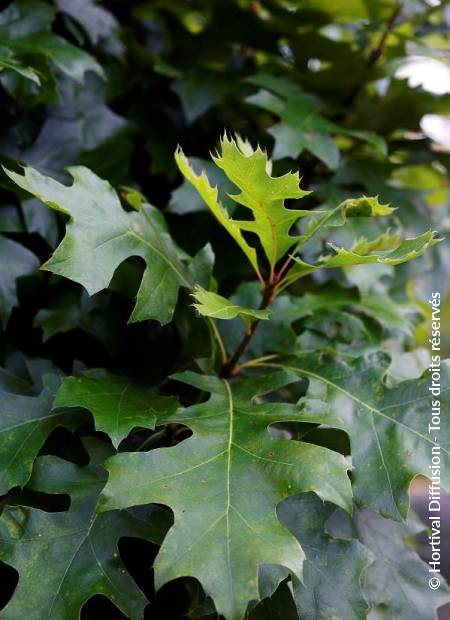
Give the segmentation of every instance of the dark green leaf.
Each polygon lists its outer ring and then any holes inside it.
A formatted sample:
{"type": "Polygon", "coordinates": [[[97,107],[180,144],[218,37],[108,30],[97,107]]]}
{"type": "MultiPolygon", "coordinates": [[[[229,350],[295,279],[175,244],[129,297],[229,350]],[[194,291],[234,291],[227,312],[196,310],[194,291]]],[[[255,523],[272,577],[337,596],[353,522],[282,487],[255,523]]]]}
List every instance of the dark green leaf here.
{"type": "Polygon", "coordinates": [[[54,407],[83,407],[92,412],[97,429],[106,433],[111,437],[112,442],[115,447],[136,427],[154,429],[159,416],[173,415],[179,406],[175,398],[162,396],[153,390],[148,390],[132,384],[130,380],[112,375],[100,376],[69,377],[64,379],[55,399],[54,407]]]}
{"type": "MultiPolygon", "coordinates": [[[[187,372],[177,378],[213,394],[208,402],[189,408],[165,420],[189,425],[195,435],[174,448],[151,451],[147,453],[122,453],[108,461],[109,480],[100,503],[100,509],[105,510],[155,502],[171,506],[175,514],[175,524],[165,540],[155,566],[157,587],[182,575],[192,575],[200,580],[207,594],[211,595],[219,612],[229,620],[240,620],[249,601],[258,599],[257,566],[264,563],[280,563],[300,577],[304,555],[302,549],[276,518],[275,508],[282,499],[300,491],[314,490],[323,498],[349,508],[351,499],[345,460],[338,453],[310,444],[274,439],[268,432],[268,425],[285,420],[309,422],[313,416],[308,408],[275,403],[252,404],[251,400],[258,394],[270,391],[293,379],[283,373],[244,382],[231,388],[228,382],[187,372]]],[[[323,419],[330,421],[329,415],[322,410],[323,419]]]]}
{"type": "MultiPolygon", "coordinates": [[[[329,403],[333,413],[341,419],[342,426],[350,436],[352,448],[353,488],[356,501],[365,506],[373,507],[385,516],[397,520],[405,519],[409,506],[408,490],[411,481],[418,473],[429,474],[429,465],[433,449],[440,445],[440,453],[443,483],[446,487],[450,466],[450,429],[446,420],[442,417],[442,428],[438,438],[435,433],[429,431],[430,407],[429,377],[427,373],[419,380],[404,381],[391,390],[384,385],[383,380],[390,362],[389,357],[383,353],[376,353],[349,363],[338,358],[328,361],[319,355],[302,355],[282,367],[310,380],[309,395],[329,403]]],[[[448,407],[450,390],[450,365],[443,361],[441,368],[441,400],[442,412],[448,407]]]]}
{"type": "Polygon", "coordinates": [[[153,207],[145,203],[138,212],[124,212],[116,193],[109,184],[84,167],[73,167],[68,170],[74,178],[73,186],[67,187],[31,168],[25,168],[23,176],[10,171],[6,172],[11,179],[52,208],[63,212],[71,217],[65,238],[45,266],[48,270],[71,279],[83,285],[91,295],[107,287],[116,269],[122,261],[131,256],[141,256],[147,265],[137,297],[137,302],[130,320],[139,321],[152,318],[166,324],[172,317],[180,286],[192,287],[188,273],[182,261],[185,256],[175,245],[169,235],[162,215],[153,207]]]}
{"type": "Polygon", "coordinates": [[[18,243],[4,236],[0,236],[0,320],[3,327],[5,328],[12,309],[18,304],[16,284],[18,278],[34,273],[39,266],[39,262],[36,256],[26,248],[18,243]]]}
{"type": "Polygon", "coordinates": [[[98,593],[108,596],[131,620],[141,620],[147,600],[123,566],[117,547],[118,539],[123,536],[143,538],[159,544],[171,519],[160,509],[155,509],[145,521],[125,511],[96,515],[95,508],[98,496],[106,481],[106,471],[94,462],[83,468],[53,456],[38,458],[30,485],[33,489],[52,494],[69,494],[71,499],[70,509],[66,512],[47,513],[43,511],[19,506],[8,508],[0,518],[0,528],[3,541],[0,558],[20,571],[20,580],[11,602],[1,613],[5,620],[29,616],[37,619],[60,620],[78,620],[82,606],[88,598],[98,593]]]}
{"type": "Polygon", "coordinates": [[[365,572],[371,560],[368,551],[358,542],[332,538],[325,530],[326,522],[335,510],[333,506],[322,502],[313,494],[291,497],[279,506],[279,517],[299,540],[303,540],[303,546],[306,556],[304,567],[303,582],[294,581],[294,595],[300,618],[306,620],[363,620],[367,617],[368,605],[364,597],[362,588],[365,578],[365,572]]]}
{"type": "Polygon", "coordinates": [[[26,396],[9,392],[11,388],[10,382],[5,386],[8,391],[1,391],[1,426],[0,431],[1,441],[0,458],[1,464],[0,493],[4,493],[14,486],[22,486],[27,482],[32,470],[33,463],[47,437],[58,426],[76,427],[85,418],[80,412],[61,409],[53,409],[53,403],[55,394],[60,382],[59,378],[49,375],[46,379],[44,389],[38,397],[26,396]]]}
{"type": "MultiPolygon", "coordinates": [[[[48,5],[37,0],[18,0],[5,9],[0,14],[0,56],[3,60],[3,66],[8,65],[11,70],[16,72],[26,79],[31,80],[36,88],[41,86],[41,74],[42,63],[50,63],[72,78],[81,82],[86,72],[92,71],[103,77],[103,69],[92,56],[51,32],[51,27],[54,17],[54,9],[48,5]],[[28,66],[27,59],[31,59],[32,66],[28,66]]],[[[2,80],[5,87],[13,92],[17,89],[13,80],[2,80]]],[[[54,78],[50,72],[45,79],[51,82],[54,78]]]]}
{"type": "Polygon", "coordinates": [[[412,527],[412,518],[406,523],[395,523],[383,518],[368,509],[356,511],[353,521],[349,523],[348,515],[339,510],[330,518],[329,528],[333,535],[358,538],[370,552],[373,561],[367,569],[364,588],[367,599],[384,620],[409,620],[412,614],[419,620],[436,620],[436,608],[450,601],[450,590],[443,581],[439,590],[432,590],[429,586],[430,577],[429,568],[419,557],[415,549],[414,536],[417,532],[417,526],[412,527]]]}

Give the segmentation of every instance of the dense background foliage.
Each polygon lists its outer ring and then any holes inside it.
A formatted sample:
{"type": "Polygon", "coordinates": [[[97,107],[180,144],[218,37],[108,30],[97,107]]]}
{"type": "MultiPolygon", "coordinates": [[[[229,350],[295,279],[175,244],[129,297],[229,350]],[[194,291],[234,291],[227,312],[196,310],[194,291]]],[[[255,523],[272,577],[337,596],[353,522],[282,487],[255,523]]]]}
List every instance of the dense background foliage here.
{"type": "MultiPolygon", "coordinates": [[[[20,0],[5,5],[0,15],[0,152],[4,166],[18,171],[17,160],[69,185],[66,166],[85,165],[117,188],[124,203],[145,198],[164,214],[172,239],[191,257],[210,242],[214,253],[214,279],[220,292],[242,306],[257,308],[260,290],[243,253],[214,219],[192,186],[180,176],[173,155],[180,144],[198,173],[204,168],[229,209],[235,205],[226,193],[234,187],[210,159],[225,128],[265,147],[272,158],[274,175],[300,170],[302,189],[314,190],[301,201],[301,209],[331,209],[347,198],[373,195],[399,209],[388,220],[351,218],[344,227],[321,232],[304,256],[307,261],[322,251],[326,240],[348,247],[355,239],[389,233],[410,237],[431,229],[444,234],[450,228],[448,192],[450,85],[448,47],[449,7],[439,1],[332,0],[189,0],[158,1],[20,0]]],[[[1,553],[2,604],[5,618],[70,618],[50,600],[64,576],[58,564],[68,551],[57,538],[57,531],[85,531],[107,474],[99,465],[120,444],[121,452],[144,451],[176,444],[191,432],[174,422],[158,429],[114,429],[80,409],[61,408],[47,418],[60,377],[99,368],[135,381],[137,409],[148,387],[161,386],[154,408],[169,411],[178,396],[184,406],[203,401],[205,392],[168,379],[172,374],[189,368],[210,371],[221,360],[211,360],[211,333],[182,288],[173,320],[129,323],[145,262],[134,255],[119,266],[109,287],[90,297],[80,284],[40,269],[63,238],[67,215],[47,208],[2,174],[0,193],[0,346],[2,411],[17,422],[29,414],[40,421],[26,438],[1,426],[2,531],[20,540],[54,531],[56,536],[34,549],[6,544],[1,553]]],[[[310,351],[334,353],[352,369],[359,355],[391,389],[406,379],[418,380],[429,363],[430,294],[442,293],[442,356],[450,354],[448,278],[450,270],[450,246],[446,240],[405,265],[368,265],[323,271],[301,280],[276,299],[271,319],[260,326],[240,362],[266,355],[310,351]]],[[[397,514],[386,504],[383,518],[364,507],[351,519],[311,493],[283,504],[281,518],[301,541],[309,563],[306,585],[288,585],[287,574],[267,571],[260,584],[262,602],[250,612],[251,619],[364,619],[370,606],[374,618],[429,620],[448,599],[444,591],[430,592],[426,570],[412,550],[415,533],[422,529],[414,515],[405,523],[405,498],[397,514]]],[[[93,618],[143,618],[159,618],[217,618],[213,604],[193,577],[173,580],[155,593],[150,569],[171,518],[170,512],[154,506],[107,514],[95,534],[98,567],[87,551],[64,586],[72,617],[93,618]],[[102,564],[118,561],[114,570],[123,575],[116,597],[102,581],[102,564]]],[[[347,429],[308,431],[307,443],[328,447],[348,457],[350,450],[347,429]]],[[[228,353],[234,352],[246,325],[237,318],[219,325],[228,353]]],[[[282,398],[293,403],[308,390],[305,380],[281,391],[282,398]]],[[[279,430],[301,440],[307,433],[301,422],[279,430]]],[[[403,467],[403,453],[393,467],[403,467]]]]}

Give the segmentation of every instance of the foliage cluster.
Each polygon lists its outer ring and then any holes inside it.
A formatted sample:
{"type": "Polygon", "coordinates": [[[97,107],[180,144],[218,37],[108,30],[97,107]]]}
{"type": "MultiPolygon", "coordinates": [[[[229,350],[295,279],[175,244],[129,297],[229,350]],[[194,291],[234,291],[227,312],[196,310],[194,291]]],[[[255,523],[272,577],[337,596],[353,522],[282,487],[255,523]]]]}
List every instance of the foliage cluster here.
{"type": "Polygon", "coordinates": [[[443,359],[450,351],[448,278],[450,269],[448,194],[449,139],[435,133],[450,112],[448,45],[449,9],[445,1],[343,0],[139,0],[133,2],[82,0],[15,0],[0,12],[1,153],[3,166],[0,196],[0,450],[2,619],[65,620],[111,618],[263,620],[431,620],[449,599],[447,586],[431,591],[417,536],[425,527],[410,507],[410,485],[415,477],[428,474],[435,438],[429,435],[430,298],[438,292],[440,325],[441,483],[450,492],[449,363],[443,359]]]}

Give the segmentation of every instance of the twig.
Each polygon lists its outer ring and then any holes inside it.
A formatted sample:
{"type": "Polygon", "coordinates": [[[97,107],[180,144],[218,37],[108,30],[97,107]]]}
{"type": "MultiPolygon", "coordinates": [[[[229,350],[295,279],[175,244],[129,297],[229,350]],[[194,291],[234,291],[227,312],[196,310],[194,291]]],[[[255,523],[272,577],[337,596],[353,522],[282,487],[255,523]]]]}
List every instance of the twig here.
{"type": "Polygon", "coordinates": [[[373,67],[382,55],[385,47],[386,41],[394,26],[397,19],[401,13],[403,8],[401,4],[398,4],[395,8],[393,12],[387,21],[382,35],[378,44],[370,53],[367,60],[367,67],[373,67]]]}
{"type": "Polygon", "coordinates": [[[222,365],[225,365],[227,362],[227,355],[225,347],[223,341],[219,332],[217,326],[214,321],[214,319],[208,319],[208,323],[211,329],[212,334],[216,338],[219,348],[221,355],[222,361],[222,365]]]}
{"type": "Polygon", "coordinates": [[[252,359],[245,362],[241,364],[236,367],[236,373],[241,371],[242,369],[247,368],[259,366],[261,364],[274,359],[275,358],[279,357],[279,355],[277,354],[268,354],[268,355],[252,359]]]}
{"type": "MultiPolygon", "coordinates": [[[[237,364],[240,358],[245,351],[253,336],[260,322],[259,318],[250,324],[245,334],[233,355],[227,363],[223,364],[220,374],[221,378],[228,378],[234,375],[237,364]]],[[[268,307],[272,301],[275,293],[274,287],[270,284],[266,284],[263,297],[259,309],[264,309],[268,307]]]]}
{"type": "MultiPolygon", "coordinates": [[[[377,46],[369,53],[366,63],[367,68],[372,68],[377,62],[383,54],[386,42],[389,35],[393,29],[397,20],[403,9],[402,4],[397,4],[392,13],[385,24],[383,32],[377,46]]],[[[359,92],[361,85],[356,85],[345,99],[344,103],[348,108],[352,105],[359,92]]]]}
{"type": "Polygon", "coordinates": [[[154,432],[141,442],[134,450],[136,452],[145,450],[149,447],[154,443],[167,436],[167,427],[164,427],[162,430],[154,432]]]}

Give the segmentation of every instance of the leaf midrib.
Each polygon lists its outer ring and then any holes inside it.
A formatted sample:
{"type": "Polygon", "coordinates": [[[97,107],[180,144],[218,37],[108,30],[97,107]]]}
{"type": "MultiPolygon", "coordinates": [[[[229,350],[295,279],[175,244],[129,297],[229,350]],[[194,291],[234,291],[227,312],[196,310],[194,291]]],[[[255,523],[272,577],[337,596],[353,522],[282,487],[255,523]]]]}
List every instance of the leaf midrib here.
{"type": "MultiPolygon", "coordinates": [[[[91,249],[95,252],[101,246],[116,240],[121,237],[125,237],[128,235],[135,237],[139,242],[147,246],[161,258],[173,271],[178,277],[180,282],[182,282],[185,287],[189,289],[193,288],[193,286],[177,268],[169,258],[160,250],[152,244],[144,237],[131,228],[127,228],[126,230],[112,238],[102,242],[102,243],[91,249]]],[[[68,262],[70,259],[66,257],[64,259],[54,260],[55,253],[52,258],[48,262],[52,267],[58,264],[68,262]]]]}
{"type": "MultiPolygon", "coordinates": [[[[271,213],[269,208],[265,206],[262,199],[260,197],[256,196],[250,191],[248,189],[242,190],[245,185],[245,180],[240,176],[238,170],[233,173],[239,179],[239,183],[233,181],[241,191],[242,194],[246,194],[250,197],[254,204],[254,208],[248,207],[254,213],[258,214],[258,206],[260,210],[259,213],[264,215],[269,225],[270,231],[270,235],[272,239],[272,248],[271,255],[272,253],[271,265],[276,263],[277,249],[277,228],[275,220],[271,213]]],[[[256,216],[254,221],[257,221],[256,216]]]]}
{"type": "Polygon", "coordinates": [[[25,420],[12,426],[6,427],[0,429],[0,436],[5,433],[12,431],[22,426],[25,426],[29,424],[37,424],[43,421],[53,419],[57,417],[63,417],[69,414],[67,411],[58,412],[50,411],[45,415],[37,418],[33,418],[25,420]]]}
{"type": "Polygon", "coordinates": [[[229,403],[229,431],[227,449],[227,495],[226,518],[226,533],[227,555],[227,560],[229,584],[232,599],[234,602],[234,587],[232,575],[231,564],[230,537],[230,521],[231,499],[231,477],[232,455],[233,436],[234,412],[233,396],[228,382],[224,379],[224,384],[226,389],[229,403]]]}
{"type": "Polygon", "coordinates": [[[59,595],[64,582],[81,548],[88,538],[95,523],[99,515],[95,515],[89,525],[84,536],[81,539],[80,543],[76,548],[73,555],[70,560],[64,572],[57,589],[56,590],[54,595],[53,600],[48,613],[47,620],[50,620],[58,595],[59,595]]]}
{"type": "MultiPolygon", "coordinates": [[[[422,434],[416,430],[400,421],[393,418],[386,414],[381,410],[374,407],[365,402],[349,392],[342,387],[325,378],[310,371],[304,369],[278,364],[271,364],[272,367],[276,367],[299,373],[321,381],[344,394],[352,400],[358,403],[373,413],[375,413],[404,428],[408,431],[418,436],[423,440],[435,446],[439,445],[430,438],[422,434]]],[[[446,454],[450,454],[448,450],[440,446],[441,448],[446,454]]],[[[400,402],[398,406],[402,406],[404,404],[400,402]]],[[[417,400],[424,400],[425,397],[417,400]]],[[[443,390],[442,393],[447,390],[443,390]]]]}
{"type": "Polygon", "coordinates": [[[371,415],[370,421],[376,441],[377,446],[383,468],[385,472],[388,483],[388,486],[392,501],[395,508],[400,519],[404,518],[403,517],[399,508],[393,491],[393,487],[390,474],[389,469],[385,461],[384,455],[375,423],[371,415]]]}
{"type": "Polygon", "coordinates": [[[124,397],[127,391],[131,384],[131,382],[128,382],[123,389],[120,395],[118,403],[116,410],[115,423],[115,438],[118,439],[119,435],[119,427],[122,410],[122,405],[124,397]]]}

